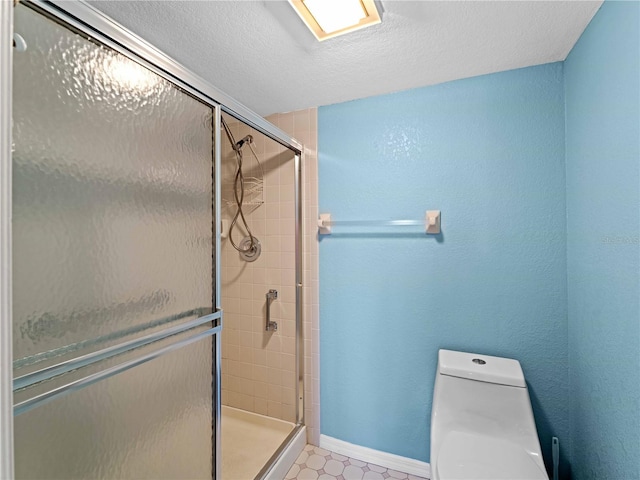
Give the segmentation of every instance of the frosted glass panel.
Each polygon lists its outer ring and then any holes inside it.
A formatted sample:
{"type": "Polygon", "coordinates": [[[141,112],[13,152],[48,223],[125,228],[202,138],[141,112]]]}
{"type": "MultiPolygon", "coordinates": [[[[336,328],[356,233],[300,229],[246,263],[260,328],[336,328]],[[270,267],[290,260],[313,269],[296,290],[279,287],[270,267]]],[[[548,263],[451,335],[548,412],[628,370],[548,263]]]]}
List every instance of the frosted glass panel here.
{"type": "Polygon", "coordinates": [[[13,212],[14,258],[14,357],[17,367],[63,355],[84,353],[208,313],[212,311],[212,109],[138,64],[75,33],[20,4],[15,10],[15,31],[25,38],[28,50],[14,54],[14,208],[13,212]]]}
{"type": "Polygon", "coordinates": [[[16,477],[28,479],[92,478],[115,479],[133,478],[138,479],[204,479],[212,477],[212,383],[211,362],[212,338],[208,337],[195,343],[20,415],[15,418],[15,451],[16,477]]]}

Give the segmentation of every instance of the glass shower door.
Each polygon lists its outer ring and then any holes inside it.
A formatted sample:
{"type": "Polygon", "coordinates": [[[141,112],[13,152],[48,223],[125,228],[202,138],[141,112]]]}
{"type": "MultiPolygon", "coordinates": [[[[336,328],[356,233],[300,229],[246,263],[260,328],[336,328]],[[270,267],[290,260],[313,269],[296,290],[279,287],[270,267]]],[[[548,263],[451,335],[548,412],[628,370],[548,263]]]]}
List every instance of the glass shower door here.
{"type": "Polygon", "coordinates": [[[215,350],[220,320],[215,308],[213,220],[213,109],[140,64],[21,3],[15,8],[15,30],[27,48],[14,49],[13,114],[13,271],[15,462],[17,478],[212,478],[215,464],[215,350]]]}

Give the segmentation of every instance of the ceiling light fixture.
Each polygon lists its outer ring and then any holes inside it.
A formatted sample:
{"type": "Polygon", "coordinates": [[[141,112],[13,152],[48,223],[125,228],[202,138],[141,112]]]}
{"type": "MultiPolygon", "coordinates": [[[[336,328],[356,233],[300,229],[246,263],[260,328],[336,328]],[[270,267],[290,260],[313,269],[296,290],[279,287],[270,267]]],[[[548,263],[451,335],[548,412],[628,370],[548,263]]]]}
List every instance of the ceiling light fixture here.
{"type": "Polygon", "coordinates": [[[373,0],[289,0],[289,2],[317,39],[321,41],[382,22],[380,16],[373,0]]]}

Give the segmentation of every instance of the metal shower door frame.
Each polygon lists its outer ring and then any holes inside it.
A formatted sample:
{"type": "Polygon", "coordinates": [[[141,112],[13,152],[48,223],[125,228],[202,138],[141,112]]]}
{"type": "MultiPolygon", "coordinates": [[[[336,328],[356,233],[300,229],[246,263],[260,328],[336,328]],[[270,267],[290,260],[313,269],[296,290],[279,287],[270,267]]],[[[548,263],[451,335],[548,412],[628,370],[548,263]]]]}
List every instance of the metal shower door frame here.
{"type": "Polygon", "coordinates": [[[0,478],[14,479],[13,449],[12,362],[13,358],[12,347],[13,343],[12,334],[11,247],[11,216],[12,208],[11,169],[11,155],[12,135],[11,128],[13,25],[13,2],[0,1],[0,196],[0,478]]]}
{"type": "Polygon", "coordinates": [[[22,4],[33,6],[87,34],[120,53],[134,60],[187,91],[208,105],[221,107],[222,111],[231,115],[284,146],[299,154],[303,151],[303,146],[297,140],[278,128],[250,109],[215,87],[134,33],[128,30],[103,13],[82,0],[21,0],[22,4]]]}
{"type": "MultiPolygon", "coordinates": [[[[299,142],[245,106],[222,92],[98,10],[81,0],[23,0],[24,4],[56,20],[88,35],[100,43],[141,64],[213,108],[214,160],[214,229],[215,246],[213,254],[215,262],[213,302],[217,311],[221,312],[220,246],[221,238],[220,206],[221,182],[219,173],[221,160],[220,133],[221,111],[229,114],[294,152],[295,156],[296,238],[296,315],[298,364],[296,369],[299,380],[303,379],[302,298],[302,246],[301,226],[302,222],[300,172],[303,147],[299,142]]],[[[11,274],[11,126],[13,15],[14,1],[0,0],[0,115],[0,349],[0,478],[14,478],[13,446],[13,412],[11,274]]],[[[213,371],[215,384],[213,396],[215,425],[214,433],[216,453],[213,468],[214,478],[219,478],[220,466],[221,364],[220,351],[221,343],[220,334],[216,332],[213,371]]],[[[297,396],[297,423],[299,428],[304,423],[304,386],[298,381],[297,396]]]]}

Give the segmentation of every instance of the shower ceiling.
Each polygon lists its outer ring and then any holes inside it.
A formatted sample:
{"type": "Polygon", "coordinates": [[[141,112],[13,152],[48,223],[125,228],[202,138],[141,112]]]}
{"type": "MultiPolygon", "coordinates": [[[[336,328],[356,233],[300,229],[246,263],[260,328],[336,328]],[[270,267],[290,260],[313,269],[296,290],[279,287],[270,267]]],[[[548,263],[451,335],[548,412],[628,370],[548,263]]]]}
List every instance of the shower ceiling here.
{"type": "Polygon", "coordinates": [[[262,115],[330,104],[463,78],[528,66],[564,60],[603,1],[418,1],[384,0],[378,3],[382,19],[382,24],[320,43],[309,32],[286,0],[180,1],[125,0],[121,1],[90,1],[94,6],[156,46],[217,87],[262,115]]]}

